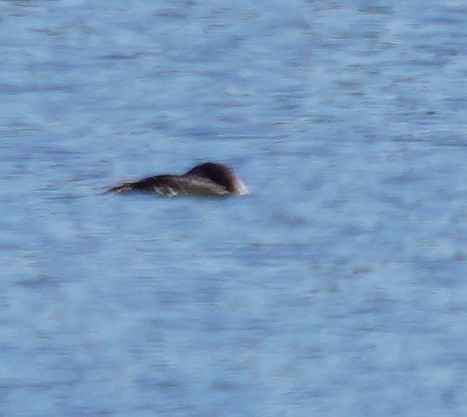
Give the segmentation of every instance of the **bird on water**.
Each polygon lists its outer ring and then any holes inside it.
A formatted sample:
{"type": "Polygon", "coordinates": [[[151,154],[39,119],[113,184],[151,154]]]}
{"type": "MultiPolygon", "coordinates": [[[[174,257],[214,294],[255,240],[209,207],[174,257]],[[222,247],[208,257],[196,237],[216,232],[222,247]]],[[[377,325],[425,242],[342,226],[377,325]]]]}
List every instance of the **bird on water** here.
{"type": "Polygon", "coordinates": [[[248,194],[248,190],[242,181],[235,173],[232,168],[226,165],[214,162],[205,162],[194,167],[185,173],[181,174],[167,174],[152,176],[133,181],[125,181],[108,189],[105,193],[119,193],[135,191],[144,192],[149,192],[164,196],[172,197],[179,196],[217,196],[240,195],[248,194]]]}

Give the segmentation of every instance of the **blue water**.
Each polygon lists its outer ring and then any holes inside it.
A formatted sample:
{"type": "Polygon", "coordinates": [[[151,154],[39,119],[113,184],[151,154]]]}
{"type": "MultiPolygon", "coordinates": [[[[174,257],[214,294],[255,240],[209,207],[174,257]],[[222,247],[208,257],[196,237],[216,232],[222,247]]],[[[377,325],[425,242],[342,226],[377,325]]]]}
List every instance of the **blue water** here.
{"type": "Polygon", "coordinates": [[[0,416],[50,417],[131,416],[258,417],[467,416],[467,34],[465,1],[236,1],[112,1],[38,1],[0,1],[0,416]],[[144,195],[99,195],[106,187],[122,180],[166,172],[181,172],[206,159],[231,164],[253,193],[247,197],[226,199],[165,199],[144,195]]]}

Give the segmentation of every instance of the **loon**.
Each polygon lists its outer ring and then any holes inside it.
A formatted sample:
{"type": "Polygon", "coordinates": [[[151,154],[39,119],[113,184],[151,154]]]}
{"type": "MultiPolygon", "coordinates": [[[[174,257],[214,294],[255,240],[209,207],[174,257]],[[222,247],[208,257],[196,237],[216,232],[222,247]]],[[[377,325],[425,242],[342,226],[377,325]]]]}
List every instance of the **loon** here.
{"type": "Polygon", "coordinates": [[[206,162],[192,168],[184,174],[165,174],[148,177],[133,181],[125,181],[110,188],[104,193],[118,193],[134,191],[155,193],[159,195],[171,197],[180,196],[217,196],[240,195],[248,194],[249,191],[241,180],[234,172],[231,167],[215,162],[206,162]]]}

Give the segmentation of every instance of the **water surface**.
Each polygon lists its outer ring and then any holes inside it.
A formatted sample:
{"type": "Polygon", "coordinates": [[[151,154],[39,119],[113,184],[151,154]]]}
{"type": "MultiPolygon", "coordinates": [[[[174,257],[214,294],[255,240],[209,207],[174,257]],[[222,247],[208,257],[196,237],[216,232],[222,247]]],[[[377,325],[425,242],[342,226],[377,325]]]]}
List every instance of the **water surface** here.
{"type": "Polygon", "coordinates": [[[465,416],[467,412],[467,331],[466,136],[466,7],[462,1],[435,2],[237,1],[60,1],[0,1],[0,228],[0,416],[26,416],[306,416],[465,416]],[[243,199],[163,199],[145,195],[103,196],[98,193],[119,180],[166,172],[182,172],[204,159],[230,163],[253,192],[243,199]]]}

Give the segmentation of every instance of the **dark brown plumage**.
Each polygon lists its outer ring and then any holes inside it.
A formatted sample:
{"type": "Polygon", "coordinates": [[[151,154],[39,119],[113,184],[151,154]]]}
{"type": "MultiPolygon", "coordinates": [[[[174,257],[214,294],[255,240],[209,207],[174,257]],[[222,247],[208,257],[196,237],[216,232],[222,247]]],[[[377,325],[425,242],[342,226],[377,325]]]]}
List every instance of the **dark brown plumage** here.
{"type": "Polygon", "coordinates": [[[168,174],[153,176],[134,181],[127,181],[109,188],[105,193],[117,193],[134,191],[147,192],[151,192],[160,195],[172,197],[180,195],[209,196],[243,195],[249,192],[243,183],[230,167],[222,164],[211,162],[207,162],[196,166],[183,174],[177,175],[168,174]]]}

